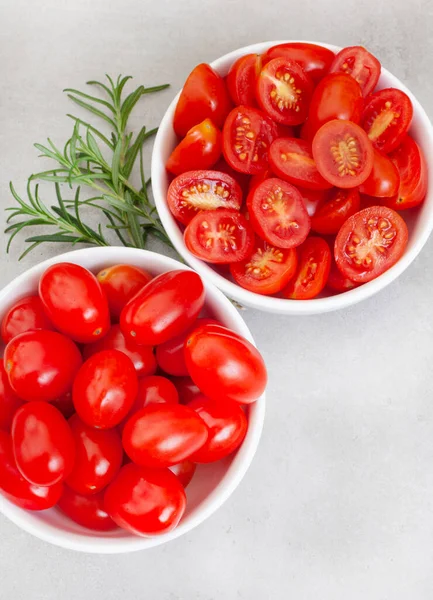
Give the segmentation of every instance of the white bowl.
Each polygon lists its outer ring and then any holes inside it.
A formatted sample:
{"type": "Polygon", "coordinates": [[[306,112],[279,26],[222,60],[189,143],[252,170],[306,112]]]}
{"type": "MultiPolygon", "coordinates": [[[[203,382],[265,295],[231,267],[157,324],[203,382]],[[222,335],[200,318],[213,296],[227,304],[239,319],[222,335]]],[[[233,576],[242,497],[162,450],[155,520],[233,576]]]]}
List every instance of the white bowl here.
{"type": "MultiPolygon", "coordinates": [[[[152,157],[152,185],[155,202],[159,215],[168,235],[178,252],[194,270],[213,283],[228,296],[247,306],[270,312],[292,315],[307,315],[327,312],[347,307],[368,298],[387,286],[403,272],[417,256],[426,242],[433,227],[433,188],[430,182],[425,202],[415,211],[406,212],[405,216],[409,229],[409,241],[404,254],[397,264],[374,280],[359,287],[341,294],[327,296],[305,301],[290,300],[260,295],[249,291],[237,285],[220,274],[210,265],[202,261],[189,252],[185,245],[181,229],[169,210],[166,200],[169,181],[165,167],[166,161],[177,143],[177,139],[172,126],[175,109],[179,95],[177,95],[167,110],[161,122],[155,141],[152,157]]],[[[383,68],[379,84],[380,88],[395,87],[404,91],[412,101],[414,112],[410,133],[422,148],[428,165],[430,180],[433,176],[433,128],[426,113],[418,101],[399,79],[383,68]]],[[[234,61],[245,54],[254,53],[260,54],[277,44],[300,40],[283,40],[255,44],[238,49],[212,62],[211,66],[224,77],[234,61]]],[[[339,47],[318,42],[311,42],[329,48],[335,52],[340,51],[339,47]]]]}
{"type": "MultiPolygon", "coordinates": [[[[18,526],[41,539],[69,549],[95,553],[121,553],[145,549],[162,544],[178,537],[194,528],[206,519],[223,504],[239,484],[253,459],[260,437],[264,420],[265,400],[264,396],[248,407],[248,430],[243,444],[234,456],[210,465],[199,465],[196,474],[187,489],[187,507],[185,515],[176,529],[167,534],[151,538],[141,538],[122,530],[105,533],[93,532],[78,525],[55,509],[39,512],[26,511],[13,504],[0,494],[0,511],[18,526]]],[[[125,263],[144,268],[155,275],[175,269],[186,269],[184,265],[168,257],[144,250],[120,247],[104,247],[78,250],[57,256],[30,269],[15,279],[0,292],[0,315],[4,314],[8,307],[22,297],[36,291],[39,279],[46,268],[53,264],[66,261],[79,264],[95,272],[113,264],[125,263]]],[[[206,307],[213,316],[254,343],[251,333],[238,312],[227,298],[208,281],[204,281],[206,292],[206,307]]]]}

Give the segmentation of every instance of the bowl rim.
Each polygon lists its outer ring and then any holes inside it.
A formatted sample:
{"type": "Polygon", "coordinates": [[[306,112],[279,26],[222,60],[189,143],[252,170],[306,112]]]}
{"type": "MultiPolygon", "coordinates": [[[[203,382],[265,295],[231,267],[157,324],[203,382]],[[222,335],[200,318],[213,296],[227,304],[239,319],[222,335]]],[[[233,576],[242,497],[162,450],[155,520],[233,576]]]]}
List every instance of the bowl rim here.
{"type": "MultiPolygon", "coordinates": [[[[428,208],[425,220],[419,234],[396,264],[375,279],[361,286],[339,294],[308,300],[293,300],[261,295],[245,289],[218,273],[213,268],[190,253],[184,244],[183,235],[169,209],[163,191],[163,179],[166,175],[165,166],[161,158],[167,132],[172,130],[172,122],[176,105],[180,94],[180,90],[168,107],[161,121],[153,146],[151,172],[153,196],[158,213],[167,234],[178,252],[194,270],[214,284],[229,297],[246,306],[279,314],[296,315],[308,315],[324,313],[348,307],[371,297],[399,277],[418,255],[428,239],[433,228],[433,203],[428,208]]],[[[227,64],[248,53],[262,53],[270,47],[280,44],[298,42],[320,45],[337,53],[343,47],[316,41],[291,39],[261,42],[242,47],[232,51],[211,62],[210,65],[217,71],[227,64]]],[[[423,147],[424,154],[430,170],[433,173],[433,126],[423,107],[414,95],[399,79],[382,66],[381,77],[383,73],[392,81],[392,85],[404,91],[412,101],[414,113],[421,122],[421,126],[425,129],[427,142],[429,147],[428,151],[423,147]]]]}
{"type": "MultiPolygon", "coordinates": [[[[83,533],[63,530],[52,524],[35,520],[33,511],[27,511],[13,504],[0,494],[0,512],[22,529],[42,540],[67,549],[91,553],[112,554],[136,551],[154,547],[175,539],[190,531],[211,516],[230,496],[238,486],[250,466],[256,452],[263,428],[266,401],[264,393],[255,403],[250,406],[248,418],[249,426],[244,442],[235,455],[222,479],[217,486],[197,507],[192,515],[182,522],[171,532],[158,536],[145,538],[129,534],[119,538],[99,535],[84,528],[79,528],[83,533]]],[[[0,291],[0,305],[8,303],[8,297],[29,279],[39,277],[46,268],[60,262],[82,263],[82,257],[101,261],[107,256],[106,263],[127,262],[129,256],[136,259],[139,254],[142,258],[143,267],[152,271],[152,261],[161,264],[166,271],[178,269],[193,270],[189,267],[172,258],[152,251],[118,246],[107,247],[85,248],[64,253],[43,261],[25,271],[14,279],[0,291]]],[[[227,297],[208,280],[204,280],[206,295],[223,310],[231,327],[255,345],[251,332],[238,311],[227,297]]]]}

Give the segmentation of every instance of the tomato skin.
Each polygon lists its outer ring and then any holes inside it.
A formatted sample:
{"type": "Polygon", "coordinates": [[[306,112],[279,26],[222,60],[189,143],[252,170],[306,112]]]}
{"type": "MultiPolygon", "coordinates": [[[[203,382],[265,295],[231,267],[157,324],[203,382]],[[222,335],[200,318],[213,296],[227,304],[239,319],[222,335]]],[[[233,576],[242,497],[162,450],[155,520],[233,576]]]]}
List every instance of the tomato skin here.
{"type": "Polygon", "coordinates": [[[232,100],[235,105],[257,106],[255,95],[256,82],[261,70],[261,56],[256,54],[249,54],[241,57],[233,63],[227,76],[227,87],[232,100]]]}
{"type": "Polygon", "coordinates": [[[116,478],[108,487],[105,493],[104,504],[107,512],[118,526],[140,536],[153,536],[169,532],[175,528],[184,514],[186,506],[186,497],[183,486],[176,476],[167,469],[150,469],[133,464],[123,466],[116,478]]]}
{"type": "Polygon", "coordinates": [[[310,119],[307,119],[303,124],[300,129],[299,136],[299,138],[307,142],[311,145],[312,142],[315,134],[317,130],[310,119]]]}
{"type": "Polygon", "coordinates": [[[359,191],[364,194],[380,198],[385,198],[394,196],[398,192],[400,181],[400,176],[396,167],[388,157],[374,148],[374,157],[373,168],[369,176],[361,186],[360,184],[359,191]]]}
{"type": "Polygon", "coordinates": [[[323,125],[329,121],[337,119],[350,121],[357,123],[360,121],[364,105],[364,101],[361,89],[359,85],[350,75],[340,74],[329,74],[320,81],[313,93],[310,105],[309,114],[309,126],[310,132],[316,132],[323,125]]]}
{"type": "Polygon", "coordinates": [[[185,348],[186,363],[191,377],[204,395],[217,401],[224,399],[230,399],[243,404],[253,403],[264,391],[267,381],[267,374],[264,362],[259,352],[251,343],[225,328],[212,325],[206,325],[192,332],[186,343],[185,348]]]}
{"type": "Polygon", "coordinates": [[[334,260],[333,259],[326,286],[332,290],[332,291],[340,293],[353,289],[359,285],[349,279],[342,274],[338,268],[334,260]]]}
{"type": "Polygon", "coordinates": [[[62,493],[63,487],[63,483],[58,483],[48,487],[34,485],[24,479],[17,468],[13,452],[12,439],[10,435],[4,431],[0,431],[0,491],[9,501],[23,509],[34,511],[45,510],[54,506],[58,501],[62,493]]]}
{"type": "Polygon", "coordinates": [[[173,126],[176,133],[179,137],[184,137],[192,127],[200,123],[209,117],[218,128],[222,126],[231,106],[230,100],[225,83],[221,76],[207,64],[202,63],[195,67],[188,77],[180,94],[175,111],[173,126]]]}
{"type": "Polygon", "coordinates": [[[233,169],[226,161],[222,156],[219,161],[215,165],[213,169],[218,172],[228,175],[237,182],[241,189],[243,195],[247,193],[249,185],[250,180],[250,176],[246,173],[242,173],[233,169]]]}
{"type": "Polygon", "coordinates": [[[86,360],[95,354],[104,350],[118,350],[130,358],[136,371],[137,376],[141,377],[155,374],[157,368],[156,359],[151,346],[136,345],[131,339],[126,339],[121,330],[120,325],[113,325],[107,334],[104,338],[96,342],[84,346],[83,353],[84,360],[86,360]]]}
{"type": "Polygon", "coordinates": [[[220,131],[213,123],[210,119],[206,119],[193,127],[188,131],[186,135],[176,147],[171,154],[166,164],[166,169],[175,175],[179,175],[187,171],[202,169],[209,169],[217,162],[221,155],[222,147],[222,135],[220,131]]]}
{"type": "Polygon", "coordinates": [[[51,405],[58,409],[65,418],[68,419],[75,413],[75,407],[73,403],[72,396],[72,391],[68,391],[68,392],[58,397],[50,402],[51,405]]]}
{"type": "Polygon", "coordinates": [[[179,396],[179,400],[181,404],[186,404],[191,401],[195,399],[197,396],[201,395],[201,391],[199,389],[189,376],[187,377],[178,377],[172,378],[172,382],[173,382],[177,390],[179,396]]]}
{"type": "Polygon", "coordinates": [[[23,405],[23,401],[17,396],[11,387],[3,363],[0,363],[0,429],[9,432],[11,427],[14,415],[19,408],[23,405]]]}
{"type": "Polygon", "coordinates": [[[75,415],[69,419],[69,425],[75,442],[76,452],[76,457],[73,469],[66,481],[67,486],[77,493],[86,496],[97,493],[107,486],[119,471],[123,458],[123,451],[120,436],[116,429],[106,430],[99,430],[85,424],[76,414],[75,415]]]}
{"type": "Polygon", "coordinates": [[[289,43],[285,43],[274,46],[268,49],[263,56],[263,65],[271,60],[277,58],[283,58],[297,62],[302,68],[305,73],[310,76],[312,80],[316,83],[326,75],[335,56],[332,51],[322,46],[301,42],[293,42],[289,43]]]}
{"type": "Polygon", "coordinates": [[[27,401],[38,400],[48,401],[53,400],[70,390],[75,376],[81,366],[82,360],[81,355],[76,345],[67,337],[57,332],[42,330],[37,330],[21,334],[13,339],[6,347],[4,355],[4,365],[11,387],[20,398],[27,401]]]}
{"type": "Polygon", "coordinates": [[[236,450],[242,443],[245,437],[247,431],[248,425],[247,419],[244,412],[238,403],[230,400],[213,400],[202,396],[188,404],[204,421],[209,431],[208,439],[204,445],[196,452],[192,455],[191,460],[198,463],[210,463],[221,459],[227,456],[236,450]]]}
{"type": "Polygon", "coordinates": [[[151,346],[163,343],[187,330],[195,320],[203,307],[205,298],[205,290],[201,279],[194,271],[177,270],[161,274],[155,278],[128,303],[122,312],[120,322],[122,331],[126,338],[132,340],[136,343],[151,346]]]}
{"type": "Polygon", "coordinates": [[[347,218],[360,210],[360,198],[358,189],[354,188],[345,190],[336,188],[331,192],[328,200],[321,206],[313,217],[311,221],[312,230],[323,235],[332,235],[337,233],[347,218]]]}
{"type": "Polygon", "coordinates": [[[300,300],[308,300],[317,296],[324,288],[327,282],[330,270],[332,258],[331,252],[327,243],[323,238],[315,237],[309,237],[300,248],[300,258],[297,273],[282,293],[285,298],[300,300]]]}
{"type": "Polygon", "coordinates": [[[14,304],[8,311],[3,318],[1,324],[1,336],[5,344],[21,333],[39,329],[54,330],[54,325],[45,313],[42,302],[38,296],[26,296],[14,304]]]}
{"type": "Polygon", "coordinates": [[[325,203],[328,198],[329,194],[332,193],[332,190],[310,190],[302,188],[298,188],[309,216],[312,217],[317,213],[321,206],[325,203]]]}
{"type": "Polygon", "coordinates": [[[427,192],[428,180],[428,173],[425,159],[421,150],[415,141],[408,135],[406,135],[399,147],[390,153],[389,157],[395,166],[399,174],[400,182],[399,188],[397,194],[393,197],[384,199],[381,203],[395,210],[401,210],[414,207],[420,204],[425,198],[427,192]]]}
{"type": "Polygon", "coordinates": [[[377,84],[381,73],[381,64],[377,59],[362,46],[345,47],[336,55],[329,69],[329,73],[345,73],[353,77],[359,84],[364,96],[366,96],[373,91],[377,84]]]}
{"type": "Polygon", "coordinates": [[[162,468],[177,464],[188,458],[195,452],[201,448],[208,438],[208,430],[202,419],[189,407],[178,404],[165,404],[151,404],[136,413],[128,420],[123,430],[122,439],[124,450],[134,463],[151,468],[162,468]]]}
{"type": "Polygon", "coordinates": [[[184,489],[188,486],[192,479],[196,471],[197,465],[189,460],[185,460],[175,465],[170,466],[169,469],[172,473],[174,473],[182,485],[184,489]]]}
{"type": "Polygon", "coordinates": [[[90,496],[85,496],[74,491],[65,485],[62,495],[58,501],[57,508],[69,518],[78,524],[88,529],[105,532],[117,529],[117,526],[105,510],[104,505],[104,492],[100,492],[90,496]]]}
{"type": "Polygon", "coordinates": [[[111,315],[114,319],[118,320],[123,308],[130,299],[143,287],[152,280],[152,275],[140,268],[130,265],[118,264],[101,270],[96,276],[99,283],[106,296],[108,303],[111,315]]]}

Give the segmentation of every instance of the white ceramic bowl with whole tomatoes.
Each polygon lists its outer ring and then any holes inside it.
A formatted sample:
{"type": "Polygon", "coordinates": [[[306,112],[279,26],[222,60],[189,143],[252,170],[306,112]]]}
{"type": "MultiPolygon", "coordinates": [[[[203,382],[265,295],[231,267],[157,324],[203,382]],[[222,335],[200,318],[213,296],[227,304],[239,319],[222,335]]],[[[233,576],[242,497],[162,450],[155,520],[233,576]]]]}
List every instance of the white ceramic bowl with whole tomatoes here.
{"type": "Polygon", "coordinates": [[[20,275],[0,292],[1,336],[6,343],[0,381],[0,512],[24,530],[48,542],[73,550],[100,553],[121,553],[150,548],[167,542],[193,529],[218,509],[239,484],[255,454],[264,421],[266,371],[247,326],[230,301],[209,281],[201,283],[198,275],[173,259],[151,252],[130,248],[107,247],[78,250],[49,259],[20,275]],[[261,383],[253,399],[239,398],[247,390],[236,375],[235,398],[222,400],[222,390],[212,402],[217,412],[236,406],[238,425],[220,413],[211,416],[212,426],[202,410],[203,391],[212,378],[206,366],[206,378],[197,362],[209,356],[209,344],[203,356],[203,338],[199,332],[209,327],[221,355],[221,334],[228,343],[246,348],[260,361],[261,383]],[[190,350],[183,355],[184,341],[165,328],[180,325],[194,303],[193,327],[190,350]],[[166,337],[154,350],[139,338],[144,331],[136,320],[138,314],[156,326],[151,335],[166,337]],[[183,438],[197,449],[178,468],[169,457],[183,438]],[[196,300],[183,305],[181,299],[189,295],[195,285],[200,289],[196,300]],[[182,292],[172,284],[181,278],[195,281],[182,292]],[[189,416],[175,427],[174,412],[189,416]],[[194,386],[190,378],[176,376],[195,369],[194,386]],[[222,441],[217,437],[224,420],[227,426],[222,441]],[[138,425],[143,412],[151,419],[138,425]],[[202,317],[201,326],[196,325],[199,313],[202,317]],[[233,448],[225,445],[232,438],[233,448]]]}
{"type": "Polygon", "coordinates": [[[344,308],[368,298],[395,280],[413,261],[427,241],[433,227],[433,194],[427,178],[433,171],[433,129],[424,109],[402,82],[382,66],[374,56],[359,47],[345,49],[315,42],[277,41],[254,44],[234,51],[209,64],[220,79],[211,74],[211,84],[206,83],[208,65],[199,65],[166,111],[156,137],[152,159],[152,186],[157,209],[167,233],[180,255],[197,271],[226,294],[243,305],[275,313],[309,315],[344,308]],[[295,60],[281,58],[281,51],[272,49],[284,44],[299,46],[314,44],[316,48],[304,65],[305,47],[295,60]],[[202,96],[207,86],[218,99],[203,107],[195,96],[197,89],[202,96]]]}

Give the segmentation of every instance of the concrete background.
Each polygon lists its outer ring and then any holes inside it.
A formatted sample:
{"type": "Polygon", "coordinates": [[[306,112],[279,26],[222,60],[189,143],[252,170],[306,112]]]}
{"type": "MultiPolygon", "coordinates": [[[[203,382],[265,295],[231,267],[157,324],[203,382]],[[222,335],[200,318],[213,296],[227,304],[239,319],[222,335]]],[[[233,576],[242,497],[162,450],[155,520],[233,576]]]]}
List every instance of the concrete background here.
{"type": "MultiPolygon", "coordinates": [[[[317,597],[323,600],[431,600],[433,587],[433,486],[432,317],[433,297],[432,238],[418,259],[400,279],[375,298],[344,312],[300,319],[280,317],[249,310],[243,313],[268,363],[270,377],[266,426],[256,459],[238,490],[218,513],[189,535],[153,551],[121,556],[88,556],[55,548],[28,535],[0,516],[0,599],[5,600],[109,600],[145,598],[155,600],[310,600],[317,597]]],[[[82,86],[86,80],[121,73],[134,75],[137,84],[172,83],[172,89],[146,100],[136,114],[134,124],[156,125],[176,90],[196,63],[211,60],[235,48],[257,41],[287,38],[320,40],[342,45],[364,44],[379,57],[383,64],[405,82],[433,116],[433,86],[431,75],[433,8],[432,0],[351,0],[295,1],[189,0],[73,0],[0,0],[0,173],[1,207],[12,204],[7,185],[10,179],[23,194],[27,175],[41,168],[32,145],[49,135],[60,142],[70,136],[71,124],[64,115],[72,109],[61,89],[82,86]]],[[[17,262],[24,237],[20,237],[6,257],[2,238],[0,284],[6,284],[19,272],[65,248],[48,246],[17,262]]]]}

